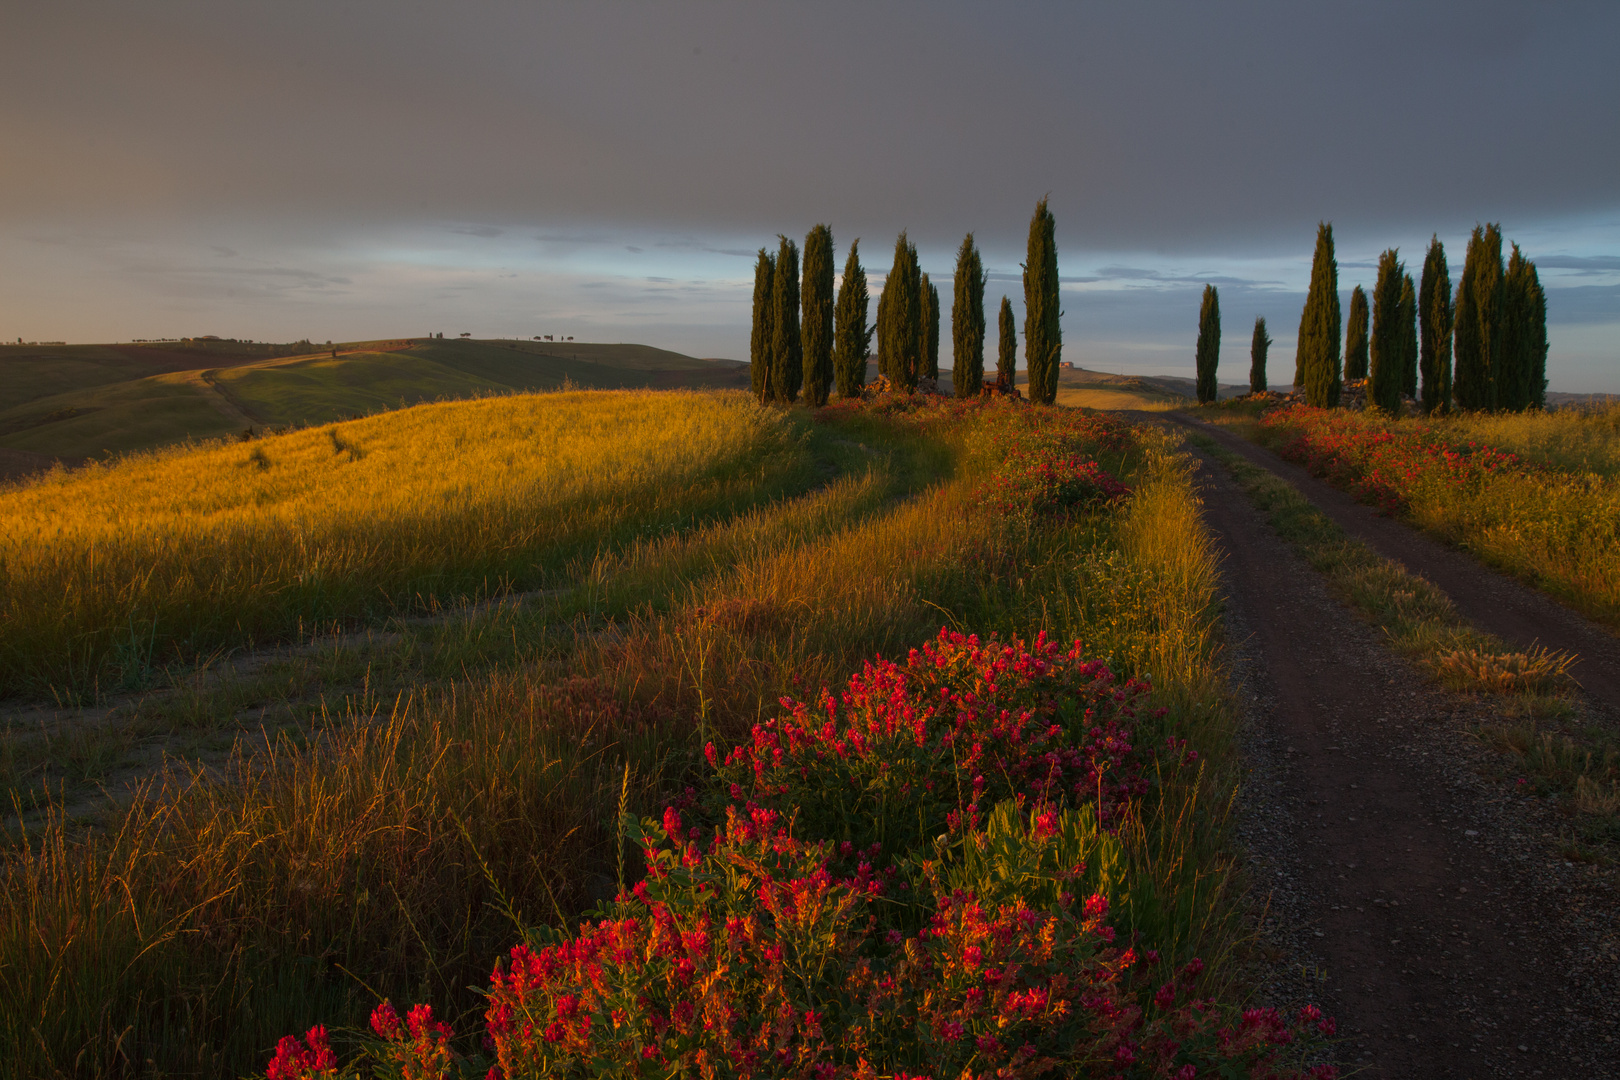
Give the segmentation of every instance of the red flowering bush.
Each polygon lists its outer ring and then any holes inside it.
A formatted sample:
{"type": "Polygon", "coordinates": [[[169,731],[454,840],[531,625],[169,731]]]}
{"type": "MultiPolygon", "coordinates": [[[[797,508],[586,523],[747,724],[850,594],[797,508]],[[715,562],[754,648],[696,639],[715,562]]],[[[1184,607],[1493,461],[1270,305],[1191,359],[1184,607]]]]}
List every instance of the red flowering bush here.
{"type": "Polygon", "coordinates": [[[1397,430],[1353,413],[1298,405],[1269,412],[1260,422],[1261,430],[1284,458],[1304,465],[1311,472],[1390,515],[1405,508],[1418,485],[1429,484],[1461,489],[1475,489],[1502,475],[1524,475],[1544,470],[1511,453],[1479,443],[1452,445],[1434,439],[1416,428],[1397,430]]]}
{"type": "Polygon", "coordinates": [[[1090,508],[1126,497],[1130,489],[1092,460],[1074,452],[1063,453],[1040,449],[1034,450],[1014,449],[1009,451],[984,493],[987,504],[999,514],[1032,518],[1050,517],[1090,508]]]}
{"type": "Polygon", "coordinates": [[[754,726],[751,739],[720,757],[712,743],[705,750],[719,777],[712,798],[747,807],[762,806],[796,819],[798,833],[842,841],[842,854],[872,858],[875,851],[896,854],[917,848],[945,831],[975,828],[985,808],[1008,798],[1035,804],[1094,803],[1101,822],[1114,822],[1129,799],[1147,790],[1141,757],[1131,744],[1131,725],[1148,685],[1134,680],[1119,686],[1107,665],[1083,659],[1078,641],[1066,651],[1042,634],[1031,647],[942,630],[937,639],[910,653],[905,663],[869,661],[836,699],[825,691],[815,707],[783,698],[786,714],[754,726]]]}

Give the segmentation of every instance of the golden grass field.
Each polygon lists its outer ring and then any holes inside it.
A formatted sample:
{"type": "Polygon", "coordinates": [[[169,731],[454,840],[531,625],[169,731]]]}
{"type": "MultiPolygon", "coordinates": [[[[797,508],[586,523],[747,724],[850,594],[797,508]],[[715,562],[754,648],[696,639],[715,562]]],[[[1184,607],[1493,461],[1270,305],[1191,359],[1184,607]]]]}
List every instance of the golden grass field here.
{"type": "Polygon", "coordinates": [[[617,810],[654,813],[696,776],[705,740],[733,741],[786,696],[840,683],[873,654],[899,655],[945,626],[1030,637],[1043,629],[1154,683],[1153,704],[1169,711],[1140,723],[1145,746],[1174,733],[1201,747],[1203,767],[1159,788],[1119,838],[1124,868],[1110,886],[1119,928],[1158,942],[1168,967],[1196,953],[1210,965],[1208,992],[1231,985],[1243,915],[1225,823],[1236,778],[1233,723],[1217,658],[1216,564],[1183,456],[1165,434],[1140,429],[1124,451],[1089,450],[1135,489],[1122,505],[1042,528],[986,511],[980,492],[1024,406],[886,416],[862,411],[762,410],[741,395],[591,391],[432,405],[272,438],[151,454],[5,491],[5,589],[9,691],[38,694],[65,687],[114,702],[106,722],[132,744],[170,737],[171,761],[101,810],[39,791],[51,761],[11,769],[13,796],[38,809],[11,825],[8,876],[0,911],[0,1076],[239,1075],[260,1070],[277,1037],[313,1024],[360,1025],[376,997],[434,1001],[460,1031],[472,1025],[491,958],[535,924],[565,925],[612,888],[617,810]],[[280,639],[303,648],[236,678],[227,662],[191,675],[211,654],[280,639]],[[179,709],[187,728],[233,746],[221,759],[171,739],[179,709]],[[311,636],[314,623],[386,629],[382,638],[311,636]],[[138,671],[157,686],[118,697],[107,684],[138,671]],[[127,649],[144,635],[151,660],[138,668],[127,649]]]}

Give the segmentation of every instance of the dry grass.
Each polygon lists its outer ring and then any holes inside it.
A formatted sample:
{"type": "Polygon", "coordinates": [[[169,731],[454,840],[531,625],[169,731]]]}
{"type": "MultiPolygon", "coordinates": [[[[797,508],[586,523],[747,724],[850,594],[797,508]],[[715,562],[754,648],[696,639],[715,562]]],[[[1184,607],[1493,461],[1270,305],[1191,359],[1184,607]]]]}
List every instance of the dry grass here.
{"type": "Polygon", "coordinates": [[[225,443],[140,455],[0,491],[0,690],[93,696],[98,688],[150,680],[156,667],[237,647],[304,636],[314,628],[544,585],[566,558],[652,530],[681,529],[750,500],[768,500],[813,481],[793,427],[741,394],[600,392],[517,396],[419,407],[242,444],[225,443]]]}
{"type": "MultiPolygon", "coordinates": [[[[1216,659],[1215,563],[1184,460],[1158,435],[1108,460],[1137,490],[1120,511],[1088,515],[1058,528],[1035,528],[981,511],[977,485],[997,459],[987,430],[975,420],[889,421],[860,414],[840,420],[822,442],[843,473],[823,488],[781,501],[738,499],[739,512],[674,533],[642,525],[633,541],[572,558],[576,580],[529,607],[495,606],[435,630],[455,679],[393,696],[357,694],[302,733],[240,746],[223,781],[176,772],[157,780],[102,830],[83,832],[58,818],[31,829],[8,859],[0,918],[0,1075],[227,1075],[261,1068],[277,1036],[316,1023],[359,1025],[378,994],[433,1002],[466,1030],[492,957],[529,925],[566,922],[617,886],[619,802],[650,813],[697,775],[700,745],[739,734],[780,699],[840,683],[868,656],[911,648],[946,623],[980,631],[1081,638],[1127,673],[1153,678],[1165,715],[1142,719],[1142,744],[1188,736],[1205,757],[1204,769],[1163,784],[1122,839],[1130,885],[1122,889],[1120,919],[1165,950],[1167,966],[1196,952],[1209,963],[1212,990],[1233,977],[1222,963],[1240,932],[1225,819],[1236,777],[1231,724],[1216,659]]],[[[791,424],[765,417],[750,437],[790,444],[791,424]]],[[[727,399],[680,398],[695,408],[750,419],[727,399]]],[[[774,474],[755,470],[756,492],[770,492],[774,474]]]]}

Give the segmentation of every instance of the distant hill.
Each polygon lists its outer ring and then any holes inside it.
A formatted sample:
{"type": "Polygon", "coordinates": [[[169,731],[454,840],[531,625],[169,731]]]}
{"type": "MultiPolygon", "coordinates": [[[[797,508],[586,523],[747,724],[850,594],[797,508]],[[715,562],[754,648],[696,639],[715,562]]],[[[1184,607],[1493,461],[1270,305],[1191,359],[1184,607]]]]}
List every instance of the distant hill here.
{"type": "Polygon", "coordinates": [[[71,465],[92,457],[238,433],[248,427],[280,427],[323,422],[429,400],[555,388],[567,384],[585,388],[723,388],[749,385],[747,363],[700,359],[646,345],[421,338],[347,343],[323,347],[306,342],[273,344],[213,340],[112,345],[0,346],[0,476],[32,472],[57,460],[71,465]]]}

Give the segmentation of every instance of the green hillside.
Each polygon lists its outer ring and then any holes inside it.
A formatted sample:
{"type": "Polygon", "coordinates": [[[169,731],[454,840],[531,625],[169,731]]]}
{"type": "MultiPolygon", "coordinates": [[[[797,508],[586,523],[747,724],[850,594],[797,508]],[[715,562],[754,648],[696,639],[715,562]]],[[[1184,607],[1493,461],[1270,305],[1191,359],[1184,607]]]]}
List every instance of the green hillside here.
{"type": "Polygon", "coordinates": [[[431,400],[554,388],[567,384],[585,388],[746,387],[748,367],[740,362],[700,359],[644,345],[484,340],[398,339],[337,345],[336,350],[307,343],[271,344],[205,340],[148,344],[0,347],[0,380],[7,392],[0,404],[0,450],[21,452],[0,455],[0,474],[27,471],[55,458],[70,464],[91,457],[237,433],[248,427],[277,427],[322,422],[431,400]]]}

